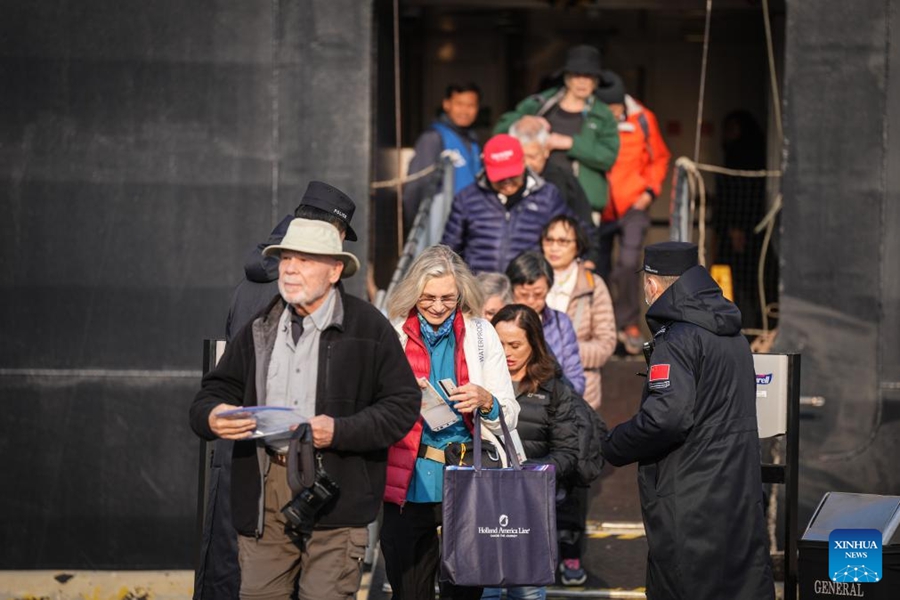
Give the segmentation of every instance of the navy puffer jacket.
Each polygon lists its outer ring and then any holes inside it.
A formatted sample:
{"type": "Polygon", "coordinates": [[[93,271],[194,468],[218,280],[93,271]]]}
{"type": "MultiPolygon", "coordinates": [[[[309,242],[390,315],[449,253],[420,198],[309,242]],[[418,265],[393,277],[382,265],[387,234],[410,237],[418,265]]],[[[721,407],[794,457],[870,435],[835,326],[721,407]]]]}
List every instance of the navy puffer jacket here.
{"type": "Polygon", "coordinates": [[[576,333],[569,317],[564,313],[546,306],[540,315],[542,322],[545,341],[562,369],[562,374],[577,394],[583,396],[586,386],[586,382],[578,348],[576,333]]]}
{"type": "Polygon", "coordinates": [[[571,213],[557,188],[529,170],[526,179],[526,189],[521,200],[509,210],[501,203],[496,192],[490,187],[483,171],[475,182],[462,190],[455,196],[441,242],[449,246],[463,258],[473,272],[504,272],[510,261],[523,251],[539,248],[540,233],[545,224],[556,215],[571,213]]]}

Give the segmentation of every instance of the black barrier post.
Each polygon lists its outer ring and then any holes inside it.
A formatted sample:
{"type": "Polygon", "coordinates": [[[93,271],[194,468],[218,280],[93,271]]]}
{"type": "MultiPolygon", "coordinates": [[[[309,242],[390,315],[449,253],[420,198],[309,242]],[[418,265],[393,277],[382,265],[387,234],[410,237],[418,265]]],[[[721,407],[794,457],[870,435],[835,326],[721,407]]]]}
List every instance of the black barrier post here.
{"type": "MultiPolygon", "coordinates": [[[[197,511],[196,534],[195,570],[201,566],[202,560],[202,548],[203,532],[208,501],[210,468],[212,463],[214,448],[214,444],[201,439],[199,445],[198,500],[197,511]]],[[[222,340],[204,339],[203,344],[203,358],[202,371],[204,375],[215,367],[218,358],[217,349],[222,340]]]]}
{"type": "Polygon", "coordinates": [[[797,528],[798,512],[798,503],[799,431],[800,383],[801,354],[787,354],[789,379],[787,417],[788,432],[786,443],[786,471],[785,491],[786,499],[785,522],[785,596],[785,600],[796,600],[798,580],[798,555],[797,542],[799,533],[797,528]]]}
{"type": "Polygon", "coordinates": [[[800,371],[801,354],[784,354],[787,359],[787,417],[785,434],[786,438],[785,464],[762,464],[762,482],[770,484],[783,484],[785,488],[785,519],[783,545],[784,549],[784,600],[797,600],[797,564],[798,558],[797,554],[798,484],[799,442],[800,371]]]}

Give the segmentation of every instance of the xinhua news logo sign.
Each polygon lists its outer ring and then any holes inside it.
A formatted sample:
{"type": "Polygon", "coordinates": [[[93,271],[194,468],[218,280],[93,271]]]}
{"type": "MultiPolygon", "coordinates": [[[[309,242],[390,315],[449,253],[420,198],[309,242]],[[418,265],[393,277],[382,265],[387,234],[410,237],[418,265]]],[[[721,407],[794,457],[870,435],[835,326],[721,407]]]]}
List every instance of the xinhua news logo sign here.
{"type": "Polygon", "coordinates": [[[832,531],[829,537],[829,575],[832,582],[853,583],[874,583],[880,581],[882,577],[882,535],[880,531],[873,529],[837,529],[832,531]]]}

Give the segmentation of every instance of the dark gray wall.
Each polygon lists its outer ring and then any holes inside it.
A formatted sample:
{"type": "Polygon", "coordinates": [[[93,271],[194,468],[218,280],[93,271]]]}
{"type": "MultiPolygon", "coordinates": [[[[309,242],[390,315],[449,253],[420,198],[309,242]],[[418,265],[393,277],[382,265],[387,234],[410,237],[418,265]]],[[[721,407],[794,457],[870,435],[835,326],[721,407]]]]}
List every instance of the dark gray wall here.
{"type": "MultiPolygon", "coordinates": [[[[199,382],[202,338],[222,337],[231,291],[241,277],[244,253],[295,207],[309,179],[324,179],[349,193],[359,204],[354,221],[361,242],[347,245],[366,264],[371,115],[371,6],[355,0],[111,1],[93,0],[3,1],[0,7],[0,285],[5,302],[0,319],[0,471],[0,568],[79,567],[190,567],[192,563],[198,444],[187,425],[187,407],[199,382]]],[[[350,292],[362,294],[365,271],[346,283],[350,292]]]]}
{"type": "Polygon", "coordinates": [[[807,519],[825,490],[900,494],[900,476],[895,459],[900,453],[900,287],[900,137],[900,49],[890,38],[900,25],[896,8],[882,0],[811,2],[789,1],[786,40],[786,106],[785,119],[787,160],[785,172],[781,270],[782,277],[780,349],[803,352],[802,393],[826,397],[825,409],[809,412],[801,425],[801,526],[807,519]]]}

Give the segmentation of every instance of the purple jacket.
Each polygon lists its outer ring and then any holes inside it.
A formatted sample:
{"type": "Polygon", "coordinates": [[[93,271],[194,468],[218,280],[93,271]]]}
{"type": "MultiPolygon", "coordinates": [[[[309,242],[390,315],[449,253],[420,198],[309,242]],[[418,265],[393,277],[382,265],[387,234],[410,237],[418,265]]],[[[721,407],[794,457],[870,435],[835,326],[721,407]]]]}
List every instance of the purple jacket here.
{"type": "Polygon", "coordinates": [[[523,251],[538,249],[541,230],[552,217],[561,214],[572,214],[556,188],[528,170],[523,198],[509,210],[502,204],[496,193],[491,189],[483,172],[479,176],[476,182],[463,189],[455,196],[441,242],[447,245],[461,256],[474,273],[485,272],[504,272],[510,261],[523,251]]]}
{"type": "Polygon", "coordinates": [[[562,368],[563,374],[577,394],[584,396],[586,383],[579,353],[576,333],[569,317],[564,313],[546,306],[541,314],[545,341],[562,368]]]}

